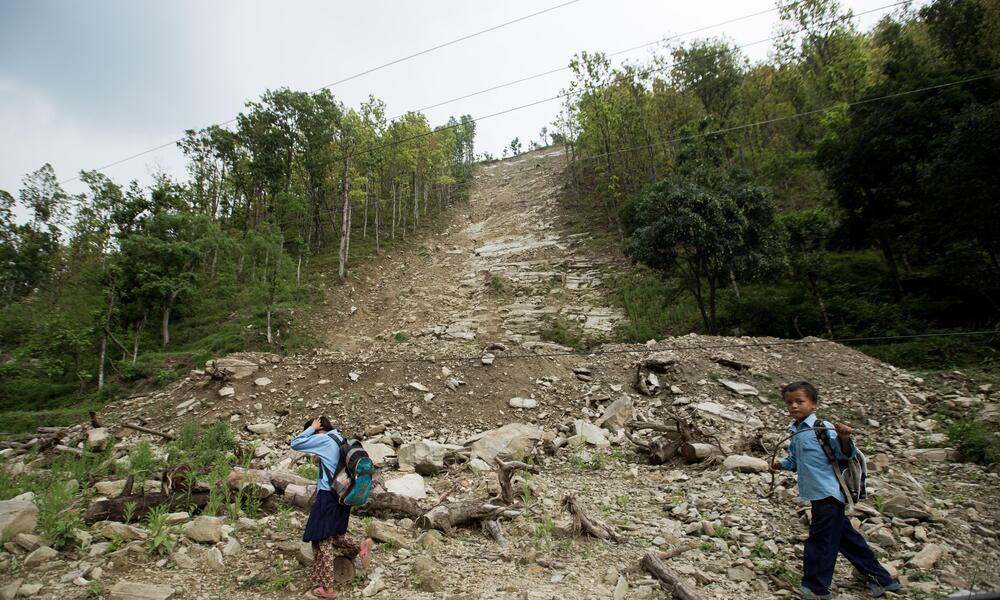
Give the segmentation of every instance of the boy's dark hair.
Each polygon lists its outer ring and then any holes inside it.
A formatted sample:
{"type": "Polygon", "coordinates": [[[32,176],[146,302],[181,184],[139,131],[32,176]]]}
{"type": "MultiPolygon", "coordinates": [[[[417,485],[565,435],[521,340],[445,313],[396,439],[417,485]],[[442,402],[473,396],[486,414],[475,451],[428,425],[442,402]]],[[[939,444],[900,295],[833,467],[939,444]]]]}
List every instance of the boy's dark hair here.
{"type": "MultiPolygon", "coordinates": [[[[328,432],[333,430],[334,428],[331,422],[328,417],[324,415],[320,417],[320,423],[323,430],[328,432]]],[[[303,429],[307,429],[312,425],[313,419],[307,419],[303,426],[303,429]]]]}
{"type": "Polygon", "coordinates": [[[803,381],[790,383],[781,388],[782,398],[786,393],[790,393],[799,391],[803,391],[811,398],[814,403],[818,402],[819,396],[817,388],[809,382],[803,381]]]}

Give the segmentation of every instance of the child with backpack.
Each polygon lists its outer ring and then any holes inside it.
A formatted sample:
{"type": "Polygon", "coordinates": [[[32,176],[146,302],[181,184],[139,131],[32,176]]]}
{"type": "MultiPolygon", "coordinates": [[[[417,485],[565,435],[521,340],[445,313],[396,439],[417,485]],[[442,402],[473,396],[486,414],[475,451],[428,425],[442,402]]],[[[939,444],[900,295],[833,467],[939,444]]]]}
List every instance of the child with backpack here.
{"type": "Polygon", "coordinates": [[[797,472],[800,499],[811,501],[812,519],[804,550],[801,594],[805,600],[833,598],[830,590],[838,551],[865,577],[874,597],[881,597],[888,591],[897,591],[902,587],[879,562],[861,534],[852,526],[845,513],[845,505],[853,499],[844,493],[855,495],[845,482],[837,461],[850,461],[858,452],[852,439],[853,430],[841,422],[833,426],[817,419],[815,414],[819,393],[812,384],[803,381],[786,385],[780,390],[792,420],[789,431],[794,434],[820,427],[829,428],[791,437],[789,456],[772,464],[770,468],[797,472]]]}
{"type": "Polygon", "coordinates": [[[322,598],[336,598],[337,592],[334,588],[334,547],[343,550],[346,557],[351,559],[358,557],[363,569],[367,570],[370,562],[372,545],[371,538],[360,541],[347,533],[351,505],[343,503],[335,488],[334,480],[342,475],[346,466],[342,452],[342,446],[347,446],[345,439],[332,425],[327,417],[322,415],[304,423],[305,430],[291,441],[291,447],[295,450],[317,456],[320,467],[315,500],[310,510],[302,540],[312,544],[314,555],[311,576],[313,595],[322,598]]]}

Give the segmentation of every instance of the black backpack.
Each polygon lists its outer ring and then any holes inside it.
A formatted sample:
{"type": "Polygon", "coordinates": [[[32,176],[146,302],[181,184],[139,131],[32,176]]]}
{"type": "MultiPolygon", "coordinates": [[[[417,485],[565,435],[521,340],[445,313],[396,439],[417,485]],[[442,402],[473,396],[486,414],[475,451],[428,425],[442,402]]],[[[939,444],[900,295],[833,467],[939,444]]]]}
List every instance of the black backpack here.
{"type": "Polygon", "coordinates": [[[854,456],[850,459],[844,460],[837,459],[829,435],[829,430],[834,428],[832,424],[817,420],[817,426],[826,427],[830,429],[816,429],[815,433],[824,452],[833,469],[848,504],[848,511],[853,510],[853,505],[868,497],[867,488],[867,467],[866,458],[860,449],[855,448],[854,456]]]}

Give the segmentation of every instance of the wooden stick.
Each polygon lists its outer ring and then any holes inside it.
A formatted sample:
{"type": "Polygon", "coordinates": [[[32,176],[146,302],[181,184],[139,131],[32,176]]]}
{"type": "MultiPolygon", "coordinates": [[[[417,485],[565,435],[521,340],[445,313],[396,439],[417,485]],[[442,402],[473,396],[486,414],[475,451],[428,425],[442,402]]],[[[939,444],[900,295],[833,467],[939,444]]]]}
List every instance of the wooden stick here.
{"type": "Polygon", "coordinates": [[[622,543],[626,540],[615,530],[610,526],[599,521],[593,520],[588,517],[572,496],[567,495],[563,499],[562,504],[574,518],[576,529],[594,537],[604,540],[611,540],[617,543],[622,543]]]}
{"type": "Polygon", "coordinates": [[[696,546],[692,544],[685,544],[683,545],[674,547],[669,550],[657,553],[657,557],[661,560],[668,560],[691,550],[695,548],[696,546]]]}
{"type": "Polygon", "coordinates": [[[70,453],[75,454],[81,456],[85,456],[89,454],[83,450],[76,448],[74,448],[60,444],[55,445],[55,450],[65,453],[70,453]]]}
{"type": "Polygon", "coordinates": [[[659,579],[663,589],[679,600],[704,600],[701,595],[677,574],[667,568],[663,562],[655,555],[651,553],[646,553],[641,560],[642,567],[651,574],[659,579]]]}
{"type": "Polygon", "coordinates": [[[158,436],[168,440],[174,440],[175,436],[168,433],[155,430],[133,423],[126,422],[121,426],[141,432],[158,436]]]}
{"type": "Polygon", "coordinates": [[[98,419],[95,411],[92,410],[88,412],[92,428],[100,428],[101,425],[98,419]]]}

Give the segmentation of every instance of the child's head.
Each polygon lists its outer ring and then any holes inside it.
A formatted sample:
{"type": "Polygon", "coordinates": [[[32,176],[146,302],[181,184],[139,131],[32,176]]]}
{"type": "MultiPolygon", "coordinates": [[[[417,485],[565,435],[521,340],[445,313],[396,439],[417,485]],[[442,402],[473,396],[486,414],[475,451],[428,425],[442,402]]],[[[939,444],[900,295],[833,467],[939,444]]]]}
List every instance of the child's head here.
{"type": "MultiPolygon", "coordinates": [[[[323,432],[328,432],[334,429],[333,428],[332,424],[328,417],[324,415],[320,417],[320,426],[323,432]]],[[[309,427],[313,424],[313,419],[308,419],[305,423],[303,427],[304,429],[309,427]]]]}
{"type": "Polygon", "coordinates": [[[790,416],[798,422],[810,415],[816,410],[818,399],[818,390],[810,383],[803,381],[786,384],[781,390],[782,396],[788,410],[790,416]]]}

